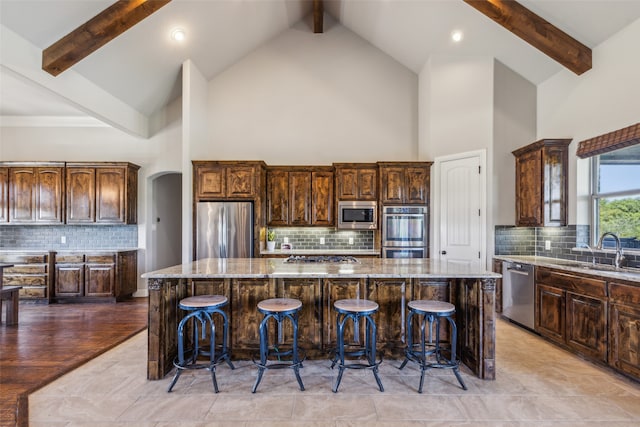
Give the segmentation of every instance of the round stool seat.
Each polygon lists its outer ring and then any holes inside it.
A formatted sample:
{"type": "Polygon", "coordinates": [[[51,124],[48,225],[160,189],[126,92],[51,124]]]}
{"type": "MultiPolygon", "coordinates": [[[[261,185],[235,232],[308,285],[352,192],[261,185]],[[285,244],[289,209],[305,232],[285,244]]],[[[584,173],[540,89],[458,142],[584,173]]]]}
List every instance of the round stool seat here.
{"type": "Polygon", "coordinates": [[[440,314],[452,313],[455,312],[455,306],[452,304],[447,302],[430,300],[415,300],[410,302],[409,302],[408,306],[410,309],[424,313],[426,312],[440,314]]]}
{"type": "Polygon", "coordinates": [[[335,309],[340,312],[351,312],[363,314],[369,314],[374,312],[379,309],[379,305],[375,302],[370,300],[362,299],[343,299],[335,301],[334,306],[335,309]]]}
{"type": "Polygon", "coordinates": [[[228,300],[227,297],[220,295],[201,295],[199,296],[194,296],[185,298],[179,301],[179,305],[181,309],[194,309],[213,308],[221,306],[227,303],[228,300]]]}
{"type": "Polygon", "coordinates": [[[300,300],[287,298],[274,298],[265,300],[259,302],[257,306],[258,310],[264,314],[267,312],[274,312],[278,313],[298,310],[302,307],[302,303],[300,300]]]}

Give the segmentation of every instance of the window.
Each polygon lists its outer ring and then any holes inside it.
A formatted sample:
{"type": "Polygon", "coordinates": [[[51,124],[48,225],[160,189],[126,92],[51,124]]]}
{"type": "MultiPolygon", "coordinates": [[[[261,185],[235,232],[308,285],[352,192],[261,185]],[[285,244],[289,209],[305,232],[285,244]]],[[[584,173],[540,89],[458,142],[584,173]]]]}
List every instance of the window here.
{"type": "MultiPolygon", "coordinates": [[[[600,235],[605,232],[615,233],[621,240],[622,246],[626,249],[634,249],[640,251],[640,145],[636,145],[592,157],[593,180],[592,185],[592,204],[593,212],[592,241],[596,243],[600,235]]],[[[613,239],[606,239],[603,244],[604,247],[614,247],[613,239]]]]}

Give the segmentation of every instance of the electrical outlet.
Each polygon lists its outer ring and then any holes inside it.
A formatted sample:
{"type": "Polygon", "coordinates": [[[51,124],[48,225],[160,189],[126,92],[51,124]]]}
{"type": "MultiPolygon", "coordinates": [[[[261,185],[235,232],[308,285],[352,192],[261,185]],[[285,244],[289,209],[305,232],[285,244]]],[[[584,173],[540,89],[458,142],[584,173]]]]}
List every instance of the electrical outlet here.
{"type": "Polygon", "coordinates": [[[324,237],[320,237],[319,241],[320,243],[320,245],[324,245],[325,243],[325,239],[324,237]]]}
{"type": "Polygon", "coordinates": [[[551,250],[551,241],[549,240],[545,240],[545,250],[551,250]]]}
{"type": "Polygon", "coordinates": [[[353,245],[354,243],[354,239],[353,237],[349,237],[348,242],[349,245],[353,245]]]}
{"type": "Polygon", "coordinates": [[[66,244],[66,236],[61,236],[60,241],[61,239],[61,244],[66,244]]]}
{"type": "Polygon", "coordinates": [[[289,243],[289,238],[287,237],[283,237],[283,242],[285,243],[289,243]]]}

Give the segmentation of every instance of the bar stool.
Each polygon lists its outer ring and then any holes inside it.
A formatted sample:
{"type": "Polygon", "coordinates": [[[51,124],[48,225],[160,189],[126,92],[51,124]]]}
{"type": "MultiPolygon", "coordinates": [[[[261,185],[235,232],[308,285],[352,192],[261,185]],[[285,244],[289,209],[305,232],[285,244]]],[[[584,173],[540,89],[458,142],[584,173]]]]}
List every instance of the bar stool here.
{"type": "Polygon", "coordinates": [[[464,390],[468,390],[459,373],[459,363],[456,352],[457,328],[453,316],[455,312],[455,305],[446,302],[429,300],[415,300],[408,303],[409,311],[407,322],[407,344],[405,350],[405,359],[399,369],[403,369],[408,361],[419,363],[421,370],[421,377],[418,392],[422,394],[425,371],[431,368],[445,368],[452,369],[458,381],[464,390]],[[440,318],[444,318],[449,322],[451,338],[450,357],[446,358],[443,354],[443,350],[440,340],[440,318]],[[412,320],[414,316],[422,316],[420,327],[420,342],[413,344],[413,324],[412,320]],[[432,340],[432,329],[435,322],[435,345],[432,340]],[[428,323],[428,339],[425,337],[428,323]]]}
{"type": "Polygon", "coordinates": [[[255,394],[261,381],[265,370],[270,369],[292,368],[294,372],[301,391],[305,390],[299,373],[304,357],[300,357],[298,346],[298,314],[302,307],[302,302],[296,299],[284,298],[276,298],[264,300],[259,302],[257,308],[260,313],[265,315],[259,326],[260,346],[259,356],[261,360],[253,360],[254,364],[258,367],[258,376],[251,392],[255,394]],[[275,345],[269,346],[268,329],[268,323],[272,318],[276,321],[278,329],[278,343],[283,343],[283,332],[282,330],[284,319],[290,319],[293,330],[293,335],[291,343],[286,349],[279,348],[275,345]]]}
{"type": "Polygon", "coordinates": [[[170,393],[184,369],[210,369],[215,394],[219,392],[216,376],[216,366],[223,361],[226,361],[230,368],[235,369],[229,357],[228,346],[228,320],[227,315],[221,308],[227,304],[228,300],[225,296],[217,295],[204,295],[185,298],[179,302],[179,308],[189,313],[181,320],[178,326],[178,354],[173,363],[177,370],[173,379],[167,390],[170,393]],[[190,319],[193,319],[193,348],[185,350],[184,335],[184,330],[190,319]],[[214,314],[218,314],[223,320],[223,336],[221,344],[216,347],[215,338],[216,327],[213,320],[214,314]],[[201,340],[206,338],[207,327],[210,333],[209,349],[201,348],[198,335],[201,329],[201,340]],[[209,358],[206,363],[199,363],[198,359],[202,356],[209,358]],[[215,353],[218,346],[220,351],[215,353]]]}
{"type": "Polygon", "coordinates": [[[337,364],[340,369],[332,392],[337,393],[345,369],[371,369],[381,392],[385,391],[378,375],[378,369],[382,359],[376,360],[376,336],[377,330],[375,322],[371,315],[378,311],[379,305],[374,301],[363,299],[343,299],[335,301],[334,308],[337,313],[336,318],[336,325],[337,345],[331,367],[332,369],[337,364]],[[344,335],[346,321],[351,319],[354,327],[353,342],[346,344],[344,335]],[[362,318],[366,324],[364,346],[359,341],[359,323],[362,318]]]}

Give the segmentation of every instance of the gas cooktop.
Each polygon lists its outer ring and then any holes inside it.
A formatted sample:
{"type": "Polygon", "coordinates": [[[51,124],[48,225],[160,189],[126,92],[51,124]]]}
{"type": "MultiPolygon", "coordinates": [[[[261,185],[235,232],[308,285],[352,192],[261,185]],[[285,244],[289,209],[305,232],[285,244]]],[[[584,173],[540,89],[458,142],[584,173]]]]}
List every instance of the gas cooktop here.
{"type": "Polygon", "coordinates": [[[292,255],[284,260],[284,263],[359,263],[358,259],[352,256],[296,256],[292,255]]]}

